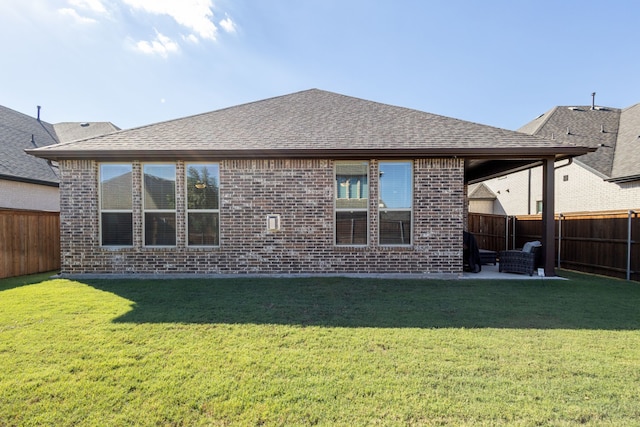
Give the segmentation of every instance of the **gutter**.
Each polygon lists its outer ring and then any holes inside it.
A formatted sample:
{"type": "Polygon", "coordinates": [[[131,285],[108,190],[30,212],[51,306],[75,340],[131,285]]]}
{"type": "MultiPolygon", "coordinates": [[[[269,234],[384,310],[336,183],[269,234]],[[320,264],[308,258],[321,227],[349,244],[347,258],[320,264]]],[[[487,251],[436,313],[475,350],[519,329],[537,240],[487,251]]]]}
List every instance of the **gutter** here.
{"type": "Polygon", "coordinates": [[[18,177],[10,175],[6,175],[0,174],[0,180],[5,180],[9,181],[26,183],[54,187],[59,187],[59,183],[57,182],[48,181],[29,178],[18,177]]]}
{"type": "Polygon", "coordinates": [[[376,158],[439,157],[458,157],[478,159],[538,159],[545,157],[553,156],[558,159],[574,155],[581,155],[596,149],[588,147],[540,147],[484,148],[462,149],[458,148],[416,149],[263,149],[181,150],[62,150],[57,147],[48,147],[41,149],[29,149],[25,150],[28,154],[38,157],[53,160],[124,160],[129,159],[152,160],[199,159],[206,157],[221,159],[256,158],[322,158],[345,159],[376,158]]]}

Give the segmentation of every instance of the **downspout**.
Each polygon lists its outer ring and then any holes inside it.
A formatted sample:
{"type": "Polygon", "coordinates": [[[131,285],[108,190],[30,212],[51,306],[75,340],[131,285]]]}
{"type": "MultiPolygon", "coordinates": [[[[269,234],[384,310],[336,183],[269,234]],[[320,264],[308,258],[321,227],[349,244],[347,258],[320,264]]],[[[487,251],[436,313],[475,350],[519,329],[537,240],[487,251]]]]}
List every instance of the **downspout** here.
{"type": "Polygon", "coordinates": [[[563,213],[559,213],[558,220],[558,241],[557,262],[557,266],[559,270],[561,267],[561,255],[562,233],[562,221],[564,217],[563,213]]]}
{"type": "Polygon", "coordinates": [[[627,266],[626,279],[627,281],[631,280],[631,260],[632,238],[632,216],[636,214],[633,210],[628,210],[628,225],[627,248],[627,266]]]}
{"type": "Polygon", "coordinates": [[[527,208],[527,214],[531,216],[531,202],[532,188],[531,190],[532,184],[532,170],[530,167],[528,170],[528,187],[527,208]]]}

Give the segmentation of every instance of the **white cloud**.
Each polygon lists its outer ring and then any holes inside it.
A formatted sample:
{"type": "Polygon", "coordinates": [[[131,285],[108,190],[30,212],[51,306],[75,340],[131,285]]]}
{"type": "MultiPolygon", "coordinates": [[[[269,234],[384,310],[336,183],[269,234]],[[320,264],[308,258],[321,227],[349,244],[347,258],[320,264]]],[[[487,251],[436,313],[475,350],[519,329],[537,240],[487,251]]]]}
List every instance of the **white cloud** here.
{"type": "Polygon", "coordinates": [[[229,16],[227,15],[224,19],[219,22],[220,26],[228,33],[234,33],[236,32],[236,28],[235,23],[231,20],[229,16]]]}
{"type": "Polygon", "coordinates": [[[67,8],[58,9],[59,13],[65,16],[71,17],[74,21],[80,24],[93,24],[97,22],[95,19],[90,18],[79,15],[77,11],[75,9],[67,8]]]}
{"type": "Polygon", "coordinates": [[[138,41],[135,45],[136,50],[145,54],[152,55],[158,55],[164,58],[167,58],[169,54],[175,53],[179,52],[180,49],[178,44],[168,37],[156,31],[156,39],[149,41],[138,41]]]}
{"type": "Polygon", "coordinates": [[[199,43],[199,39],[194,34],[190,34],[187,36],[183,35],[182,37],[184,41],[185,41],[196,44],[199,43]]]}
{"type": "Polygon", "coordinates": [[[101,0],[68,0],[69,4],[78,8],[92,11],[96,13],[103,14],[107,13],[107,10],[101,0]]]}
{"type": "Polygon", "coordinates": [[[171,17],[179,24],[189,29],[203,39],[216,40],[217,28],[212,21],[213,16],[211,0],[121,0],[126,4],[135,9],[142,10],[148,13],[159,15],[166,15],[171,17]]]}

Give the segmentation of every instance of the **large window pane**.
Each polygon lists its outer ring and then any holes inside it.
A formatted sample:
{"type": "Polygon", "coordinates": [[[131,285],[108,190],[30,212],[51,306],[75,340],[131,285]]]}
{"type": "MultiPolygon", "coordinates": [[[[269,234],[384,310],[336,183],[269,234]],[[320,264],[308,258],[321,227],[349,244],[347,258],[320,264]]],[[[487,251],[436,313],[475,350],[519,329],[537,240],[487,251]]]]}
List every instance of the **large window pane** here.
{"type": "Polygon", "coordinates": [[[193,246],[219,246],[219,213],[194,213],[192,212],[188,214],[188,245],[193,246]]]}
{"type": "Polygon", "coordinates": [[[106,246],[131,246],[133,242],[132,211],[132,164],[110,164],[100,164],[99,175],[99,191],[101,215],[101,245],[106,246]]]}
{"type": "Polygon", "coordinates": [[[366,245],[367,241],[368,229],[367,212],[355,211],[357,212],[336,212],[336,245],[366,245]]]}
{"type": "Polygon", "coordinates": [[[133,234],[132,219],[132,213],[106,213],[102,212],[102,246],[131,246],[133,243],[132,238],[133,234]]]}
{"type": "Polygon", "coordinates": [[[132,210],[132,166],[124,164],[101,164],[100,170],[101,210],[132,210]]]}
{"type": "Polygon", "coordinates": [[[145,245],[150,246],[174,246],[176,243],[176,219],[175,213],[145,213],[145,245]]]}
{"type": "Polygon", "coordinates": [[[380,162],[379,166],[380,170],[380,206],[386,209],[410,209],[412,206],[412,170],[410,162],[380,162]]]}
{"type": "Polygon", "coordinates": [[[214,210],[219,208],[219,168],[218,164],[195,164],[187,166],[187,209],[205,209],[214,210]]]}
{"type": "Polygon", "coordinates": [[[170,165],[144,165],[144,206],[145,210],[171,210],[175,209],[175,165],[170,165]]]}
{"type": "Polygon", "coordinates": [[[413,199],[412,168],[412,162],[406,162],[380,162],[379,167],[380,176],[379,181],[379,244],[384,245],[411,245],[412,203],[413,199]]]}
{"type": "Polygon", "coordinates": [[[368,205],[368,162],[338,162],[336,165],[336,209],[351,209],[356,208],[363,209],[367,209],[368,205]]]}
{"type": "Polygon", "coordinates": [[[380,244],[387,244],[391,245],[396,244],[402,245],[411,243],[411,212],[407,211],[385,211],[380,213],[380,221],[379,225],[380,231],[380,244]]]}

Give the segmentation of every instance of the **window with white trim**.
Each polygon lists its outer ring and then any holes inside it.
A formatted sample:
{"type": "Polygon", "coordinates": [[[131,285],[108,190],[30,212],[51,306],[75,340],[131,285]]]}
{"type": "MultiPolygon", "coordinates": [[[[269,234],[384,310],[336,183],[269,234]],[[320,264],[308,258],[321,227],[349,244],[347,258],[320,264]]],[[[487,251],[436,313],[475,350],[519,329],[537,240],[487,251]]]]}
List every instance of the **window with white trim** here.
{"type": "Polygon", "coordinates": [[[144,164],[143,169],[143,200],[144,242],[145,246],[176,246],[176,166],[172,164],[144,164]]]}
{"type": "Polygon", "coordinates": [[[412,233],[413,174],[411,161],[380,161],[379,166],[379,245],[410,245],[412,233]]]}
{"type": "Polygon", "coordinates": [[[219,246],[219,163],[209,164],[186,164],[186,192],[187,214],[187,246],[219,246]]]}
{"type": "Polygon", "coordinates": [[[368,217],[369,183],[368,177],[369,163],[365,161],[336,161],[335,167],[335,245],[368,245],[368,217]]]}
{"type": "Polygon", "coordinates": [[[101,213],[100,218],[101,246],[133,246],[132,177],[132,164],[99,164],[99,196],[101,213]]]}

